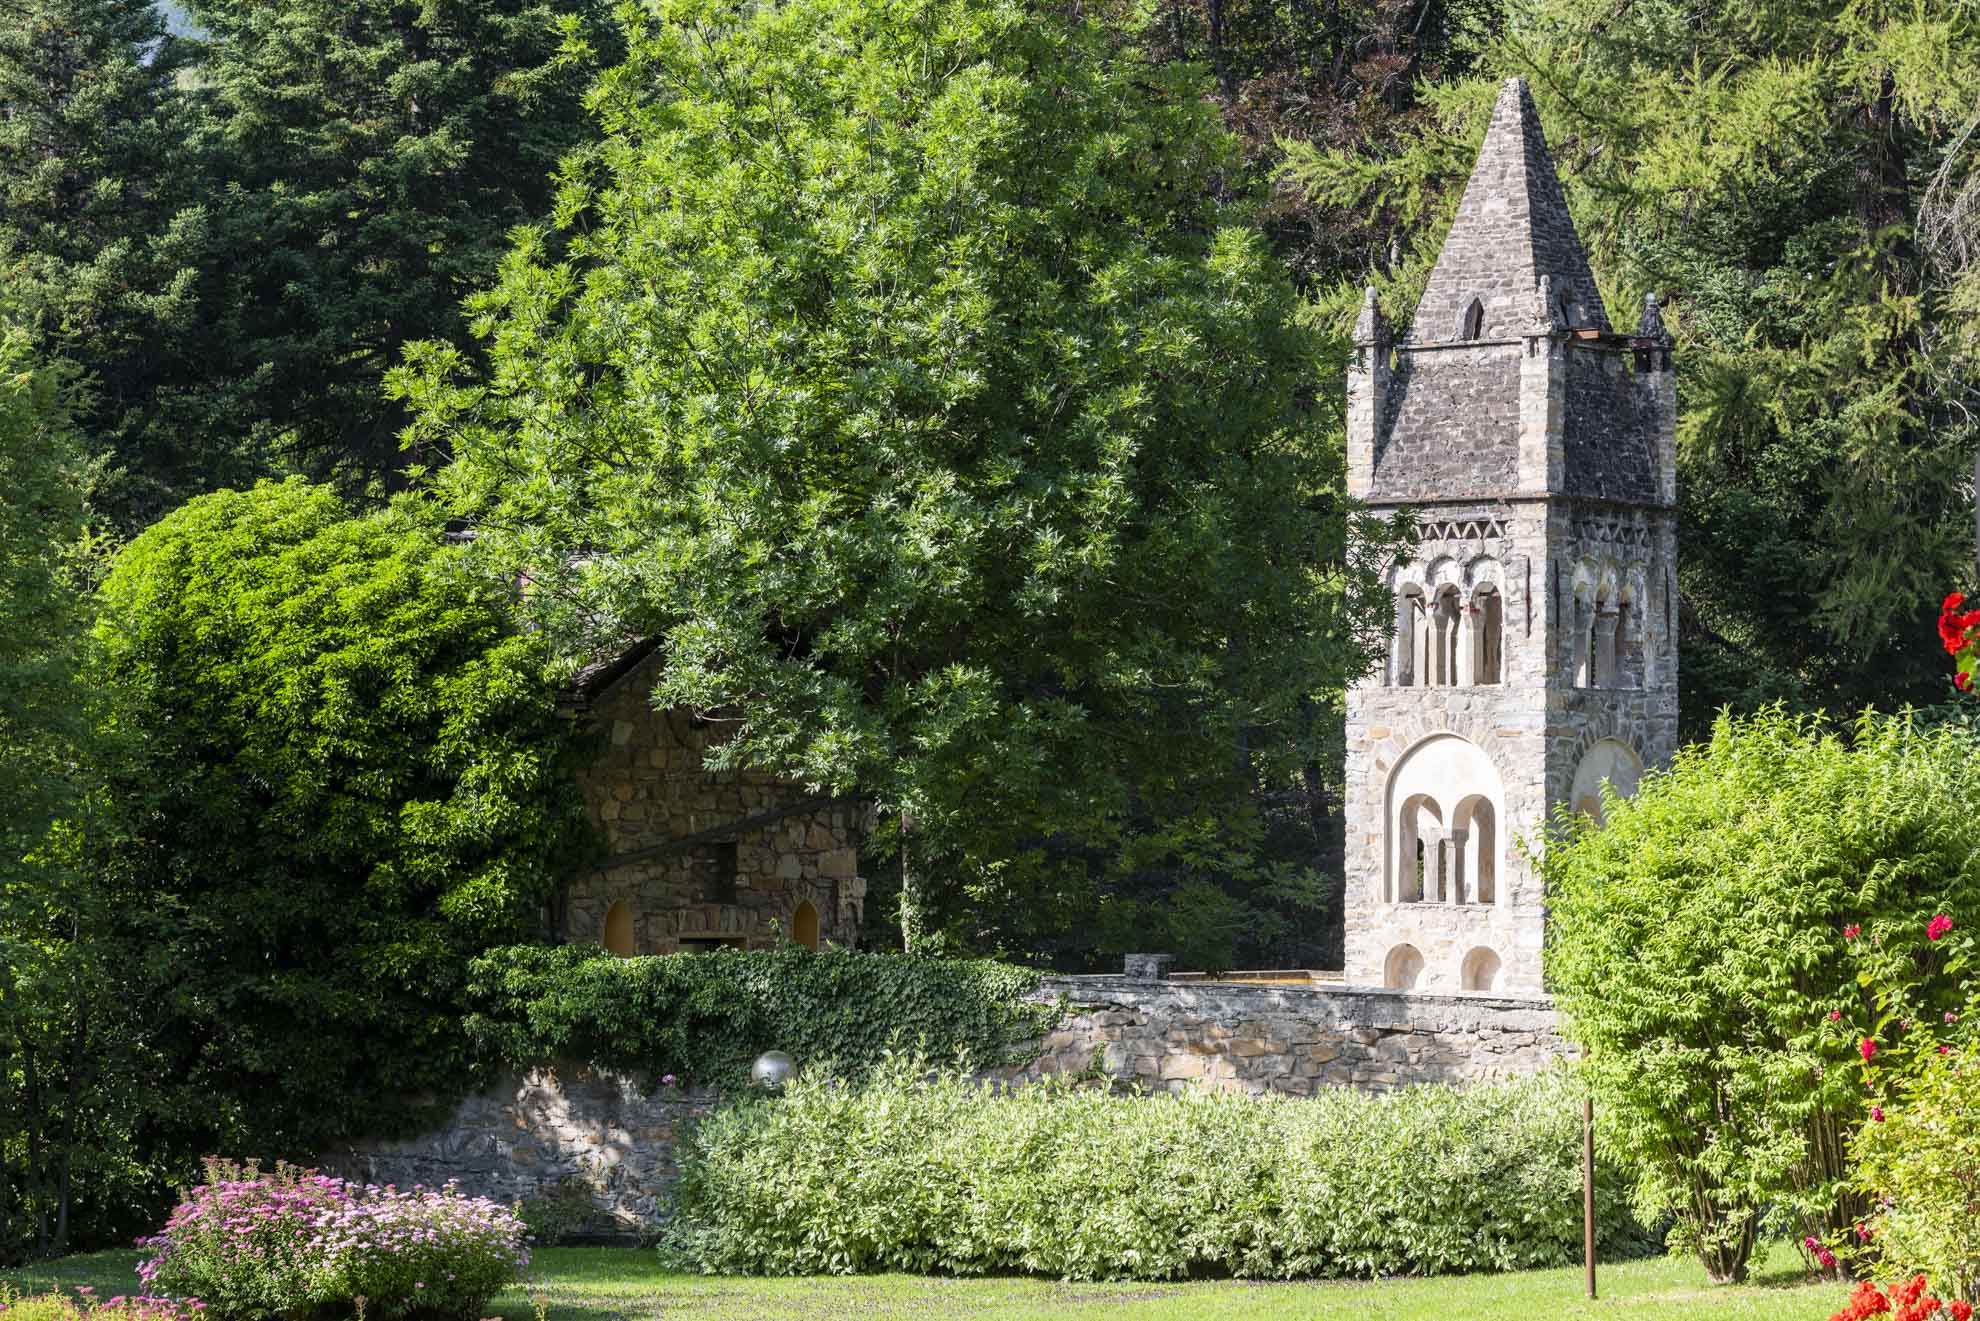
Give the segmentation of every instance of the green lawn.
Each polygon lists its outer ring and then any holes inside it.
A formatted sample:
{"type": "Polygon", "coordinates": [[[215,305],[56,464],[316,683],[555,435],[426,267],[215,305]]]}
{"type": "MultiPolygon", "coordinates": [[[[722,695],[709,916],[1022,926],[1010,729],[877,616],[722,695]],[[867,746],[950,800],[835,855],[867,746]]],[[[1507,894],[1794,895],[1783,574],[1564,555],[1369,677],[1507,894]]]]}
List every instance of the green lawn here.
{"type": "MultiPolygon", "coordinates": [[[[1602,1269],[1600,1301],[1585,1301],[1578,1269],[1366,1283],[1254,1284],[1230,1281],[1147,1285],[1068,1284],[1026,1279],[965,1280],[903,1276],[759,1280],[674,1275],[660,1270],[653,1253],[626,1249],[550,1249],[537,1254],[535,1294],[550,1321],[674,1318],[740,1321],[744,1318],[857,1318],[861,1321],[916,1318],[994,1318],[1023,1321],[1130,1316],[1168,1321],[1407,1321],[1554,1321],[1559,1318],[1627,1318],[1631,1321],[1820,1321],[1843,1303],[1840,1287],[1803,1284],[1797,1257],[1787,1245],[1777,1245],[1746,1287],[1709,1287],[1694,1260],[1637,1261],[1602,1269]]],[[[73,1257],[25,1271],[0,1272],[0,1282],[28,1291],[91,1284],[101,1298],[132,1289],[135,1252],[106,1252],[73,1257]]],[[[531,1290],[501,1295],[493,1310],[508,1321],[534,1321],[531,1290]]]]}

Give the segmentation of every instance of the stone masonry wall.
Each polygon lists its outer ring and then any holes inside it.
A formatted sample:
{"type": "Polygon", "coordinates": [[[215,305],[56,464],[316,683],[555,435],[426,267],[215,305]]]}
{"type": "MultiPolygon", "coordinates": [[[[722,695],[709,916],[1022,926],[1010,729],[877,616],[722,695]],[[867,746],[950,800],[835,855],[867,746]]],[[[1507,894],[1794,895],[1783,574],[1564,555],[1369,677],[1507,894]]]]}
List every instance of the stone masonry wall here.
{"type": "Polygon", "coordinates": [[[1042,1042],[1039,1060],[1006,1076],[1030,1079],[1052,1074],[1083,1074],[1095,1068],[1119,1082],[1174,1092],[1190,1088],[1311,1096],[1326,1086],[1381,1091],[1418,1083],[1464,1084],[1536,1072],[1571,1055],[1549,1001],[1486,996],[1415,994],[1375,989],[1136,981],[1121,977],[1052,978],[1044,989],[1067,997],[1070,1015],[1042,1042]]]}
{"type": "MultiPolygon", "coordinates": [[[[1068,1016],[1039,1046],[1040,1056],[1025,1068],[997,1071],[995,1081],[1021,1082],[1055,1074],[1086,1075],[1095,1065],[1120,1084],[1174,1092],[1195,1088],[1304,1096],[1332,1086],[1381,1091],[1413,1083],[1464,1083],[1534,1072],[1570,1055],[1546,1001],[1342,989],[1135,981],[1119,976],[1048,979],[1040,995],[1068,1001],[1068,1016]]],[[[444,1127],[411,1140],[358,1140],[324,1156],[324,1169],[368,1182],[436,1186],[457,1179],[463,1191],[504,1201],[553,1197],[568,1181],[585,1192],[595,1210],[590,1231],[628,1238],[649,1234],[667,1213],[667,1196],[678,1175],[674,1149],[685,1125],[710,1112],[721,1097],[708,1089],[684,1092],[570,1064],[512,1074],[461,1103],[444,1127]]]]}
{"type": "Polygon", "coordinates": [[[571,880],[564,900],[563,931],[573,941],[601,941],[608,908],[623,900],[633,911],[634,953],[673,953],[683,940],[737,938],[753,949],[791,938],[797,907],[808,900],[818,915],[820,939],[849,943],[859,930],[866,886],[857,873],[857,810],[849,804],[828,804],[725,833],[720,839],[673,849],[676,841],[810,800],[803,787],[757,773],[709,773],[702,762],[718,731],[680,711],[658,711],[649,703],[650,660],[595,699],[590,712],[605,736],[605,749],[578,776],[588,811],[607,844],[606,863],[571,880]],[[725,858],[719,844],[733,849],[733,886],[719,873],[725,858]]]}

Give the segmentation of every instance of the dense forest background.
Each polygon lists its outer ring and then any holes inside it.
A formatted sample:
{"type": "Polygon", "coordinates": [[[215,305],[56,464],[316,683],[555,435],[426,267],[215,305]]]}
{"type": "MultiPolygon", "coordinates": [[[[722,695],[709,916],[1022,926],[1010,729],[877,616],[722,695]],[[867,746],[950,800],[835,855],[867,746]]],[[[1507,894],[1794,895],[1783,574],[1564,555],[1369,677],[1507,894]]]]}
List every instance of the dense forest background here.
{"type": "MultiPolygon", "coordinates": [[[[1340,4],[1170,0],[1085,8],[1129,59],[1192,70],[1237,141],[1237,160],[1207,186],[1248,199],[1324,343],[1338,345],[1362,285],[1375,284],[1391,317],[1405,320],[1436,251],[1499,77],[1529,79],[1613,316],[1655,292],[1680,342],[1684,731],[1694,737],[1720,706],[1844,710],[1941,699],[1945,681],[1923,641],[1939,594],[1971,578],[1976,385],[1976,89],[1971,17],[1949,3],[1906,9],[1816,0],[1766,8],[1561,0],[1349,0],[1340,4]]],[[[619,24],[597,0],[188,1],[157,11],[107,0],[27,0],[0,31],[0,312],[68,376],[93,528],[114,545],[200,493],[297,473],[364,507],[417,484],[450,457],[430,429],[414,444],[409,402],[384,381],[409,344],[446,344],[472,363],[485,353],[466,300],[492,283],[515,227],[550,217],[560,183],[582,174],[603,139],[585,90],[622,56],[619,24]]],[[[1061,835],[1040,841],[1029,882],[957,882],[936,922],[951,943],[1078,965],[1105,947],[1164,933],[1209,944],[1199,958],[1298,964],[1331,958],[1339,843],[1338,725],[1325,692],[1298,756],[1252,776],[1242,830],[1126,852],[1061,835]]],[[[1331,407],[1341,388],[1341,360],[1322,350],[1301,389],[1331,407]]],[[[883,882],[874,937],[893,919],[883,882]]]]}
{"type": "MultiPolygon", "coordinates": [[[[993,232],[936,205],[890,218],[1012,257],[979,271],[991,371],[1055,362],[1094,413],[1087,457],[998,451],[999,480],[1149,499],[1101,480],[1110,441],[1201,425],[1164,476],[1232,499],[1137,570],[1154,589],[1130,611],[1094,588],[1092,546],[1041,543],[1039,572],[1085,629],[1040,641],[1020,611],[972,629],[926,617],[916,683],[951,675],[957,640],[1008,639],[1007,671],[1045,695],[1030,745],[981,713],[1009,692],[958,690],[944,720],[901,719],[881,670],[833,676],[878,753],[855,769],[899,791],[868,856],[870,942],[1087,969],[1135,948],[1173,948],[1198,966],[1338,966],[1342,691],[1372,656],[1376,603],[1343,553],[1355,517],[1337,483],[1346,333],[1366,285],[1402,323],[1429,273],[1501,78],[1528,79],[1613,320],[1656,294],[1678,343],[1682,732],[1698,738],[1719,708],[1849,712],[1947,697],[1933,620],[1942,595],[1974,584],[1980,393],[1980,15],[1959,0],[1703,0],[1120,0],[1033,8],[1050,39],[1033,51],[994,4],[974,38],[1003,53],[1011,133],[1087,149],[1009,158],[965,121],[859,142],[796,79],[859,74],[857,45],[752,44],[700,0],[183,0],[166,11],[123,0],[14,0],[0,32],[0,753],[0,943],[0,1089],[47,1125],[0,1132],[0,1161],[31,1171],[36,1225],[0,1253],[69,1241],[68,1214],[101,1231],[157,1185],[156,1150],[289,1149],[365,1117],[306,1099],[437,1082],[460,960],[513,930],[570,845],[555,694],[556,591],[527,631],[508,615],[516,576],[639,558],[583,555],[662,506],[652,490],[567,483],[532,516],[544,416],[612,432],[630,357],[611,295],[692,341],[665,281],[748,316],[779,296],[863,354],[898,351],[844,293],[872,264],[806,249],[737,123],[797,126],[817,159],[872,150],[871,206],[915,194],[916,171],[949,151],[1054,203],[993,232]],[[1067,242],[1226,351],[1193,356],[1137,322],[1168,359],[1086,366],[1059,332],[1119,336],[1110,292],[1064,289],[1067,242]],[[401,1071],[347,1078],[294,1034],[318,1008],[359,1040],[407,1033],[401,1071]],[[731,86],[667,45],[668,25],[790,82],[731,86]],[[694,238],[693,261],[636,284],[646,225],[694,238]],[[343,945],[281,929],[293,877],[343,945]],[[237,1082],[256,1075],[299,1088],[267,1130],[237,1082]],[[318,959],[264,1004],[281,939],[318,959]],[[785,256],[751,273],[723,245],[726,226],[785,256]],[[477,561],[465,528],[540,558],[477,561]],[[110,1079],[178,1079],[91,1110],[110,1079]],[[1052,92],[1072,85],[1119,112],[1112,127],[1052,92]],[[398,708],[350,700],[357,672],[375,673],[398,708]],[[709,114],[701,138],[668,119],[669,96],[709,114]],[[1248,579],[1219,569],[1219,553],[1247,537],[1248,579]],[[393,805],[475,784],[441,808],[393,805]]],[[[719,623],[675,638],[674,698],[723,694],[720,652],[781,645],[756,677],[789,686],[825,633],[793,623],[746,553],[696,533],[691,549],[734,573],[604,583],[613,626],[673,629],[691,607],[719,623]]],[[[747,505],[751,455],[710,434],[701,461],[737,477],[707,508],[764,522],[832,506],[892,508],[873,461],[821,467],[803,500],[747,505]]],[[[747,393],[810,349],[734,343],[747,393]]],[[[911,580],[899,524],[865,548],[877,581],[911,580]]],[[[792,736],[782,765],[851,767],[792,736]]],[[[879,401],[911,432],[915,379],[879,401]]],[[[939,344],[953,308],[928,299],[923,344],[939,344]]],[[[950,89],[902,82],[901,104],[950,89]]]]}

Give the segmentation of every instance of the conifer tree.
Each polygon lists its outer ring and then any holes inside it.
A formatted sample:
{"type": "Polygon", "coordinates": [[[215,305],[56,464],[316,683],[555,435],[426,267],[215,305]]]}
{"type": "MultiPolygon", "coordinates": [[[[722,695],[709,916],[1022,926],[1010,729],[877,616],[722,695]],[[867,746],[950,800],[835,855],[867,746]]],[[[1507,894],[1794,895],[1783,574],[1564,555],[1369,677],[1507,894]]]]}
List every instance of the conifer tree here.
{"type": "Polygon", "coordinates": [[[581,101],[598,50],[611,51],[616,32],[595,0],[191,0],[185,7],[202,32],[196,76],[208,95],[201,137],[230,193],[219,227],[230,258],[223,270],[232,361],[212,388],[219,403],[250,422],[273,448],[305,471],[358,483],[405,467],[398,439],[404,416],[381,397],[381,378],[407,341],[468,341],[461,301],[490,278],[512,227],[545,216],[559,159],[593,134],[581,101]]]}
{"type": "Polygon", "coordinates": [[[201,374],[204,268],[210,260],[208,212],[198,204],[199,179],[185,148],[186,100],[178,84],[185,50],[149,6],[122,0],[16,0],[0,32],[0,305],[31,331],[37,350],[69,359],[84,375],[71,400],[79,428],[109,464],[97,490],[98,504],[126,523],[140,522],[176,501],[178,492],[243,475],[236,439],[183,407],[179,387],[201,374]]]}
{"type": "Polygon", "coordinates": [[[1354,273],[1325,300],[1325,313],[1345,325],[1364,277],[1376,280],[1391,316],[1408,318],[1443,231],[1439,207],[1464,169],[1499,75],[1529,79],[1612,314],[1629,324],[1645,292],[1658,294],[1679,344],[1682,633],[1686,733],[1699,736],[1722,703],[1746,710],[1780,698],[1805,709],[1934,700],[1950,691],[1930,639],[1939,598],[1973,572],[1970,467],[1980,435],[1980,340],[1970,331],[1980,280],[1959,216],[1971,218],[1980,189],[1980,18],[1955,0],[1929,0],[1902,13],[1830,0],[1801,0],[1759,8],[1721,0],[1699,7],[1654,0],[1618,9],[1602,0],[1514,0],[1478,78],[1432,90],[1433,111],[1405,150],[1386,155],[1295,147],[1288,174],[1320,205],[1397,207],[1410,255],[1398,271],[1354,273]]]}

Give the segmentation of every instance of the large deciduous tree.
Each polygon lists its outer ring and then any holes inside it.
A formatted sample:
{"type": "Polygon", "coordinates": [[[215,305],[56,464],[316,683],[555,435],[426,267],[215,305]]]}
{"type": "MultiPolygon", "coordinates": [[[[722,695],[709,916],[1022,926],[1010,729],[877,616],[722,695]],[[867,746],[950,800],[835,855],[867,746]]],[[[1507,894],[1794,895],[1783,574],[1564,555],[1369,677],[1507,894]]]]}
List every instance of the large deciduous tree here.
{"type": "Polygon", "coordinates": [[[68,1242],[77,1166],[112,1153],[81,1111],[94,1043],[84,1006],[92,996],[95,962],[78,928],[87,891],[55,826],[87,797],[86,716],[77,677],[88,614],[80,566],[84,531],[82,442],[70,423],[68,392],[74,377],[39,360],[25,331],[0,322],[0,1262],[28,1252],[61,1252],[68,1242]]]}
{"type": "Polygon", "coordinates": [[[903,941],[921,948],[933,869],[1002,885],[1066,842],[1121,860],[1136,812],[1185,823],[1171,847],[1185,848],[1263,776],[1294,774],[1322,725],[1314,699],[1366,665],[1382,612],[1375,578],[1388,530],[1369,525],[1371,557],[1348,567],[1338,411],[1314,398],[1339,356],[1298,326],[1292,287],[1232,189],[1240,161],[1195,66],[1148,66],[1086,21],[1001,0],[803,0],[751,9],[683,0],[621,10],[630,56],[593,94],[608,140],[560,198],[558,232],[527,236],[478,305],[494,365],[485,381],[466,378],[458,350],[426,346],[396,382],[418,410],[413,433],[457,454],[442,483],[490,549],[528,573],[542,627],[573,646],[603,630],[661,637],[666,659],[653,697],[726,724],[722,764],[749,764],[872,799],[901,847],[903,941]]]}
{"type": "MultiPolygon", "coordinates": [[[[1529,78],[1612,313],[1629,318],[1645,292],[1659,293],[1679,343],[1682,640],[1686,731],[1700,735],[1721,703],[1748,709],[1775,698],[1833,709],[1943,694],[1944,674],[1930,656],[1931,617],[1944,590],[1971,572],[1970,458],[1980,435],[1980,341],[1970,332],[1980,284],[1968,229],[1979,190],[1980,27],[1970,6],[1936,0],[1908,9],[1819,0],[1756,8],[1717,0],[1702,10],[1660,0],[1618,8],[1601,0],[1513,0],[1482,70],[1529,78]]],[[[1390,312],[1406,318],[1442,235],[1436,202],[1469,165],[1493,87],[1486,78],[1436,89],[1422,135],[1390,155],[1295,148],[1290,173],[1323,204],[1399,206],[1415,235],[1411,257],[1392,275],[1377,273],[1390,312]]],[[[1331,316],[1350,320],[1358,290],[1343,289],[1326,301],[1331,316]]]]}

